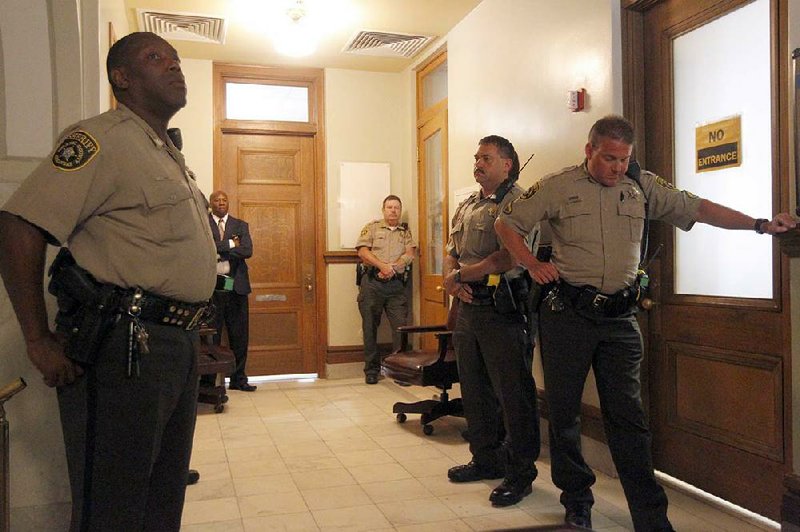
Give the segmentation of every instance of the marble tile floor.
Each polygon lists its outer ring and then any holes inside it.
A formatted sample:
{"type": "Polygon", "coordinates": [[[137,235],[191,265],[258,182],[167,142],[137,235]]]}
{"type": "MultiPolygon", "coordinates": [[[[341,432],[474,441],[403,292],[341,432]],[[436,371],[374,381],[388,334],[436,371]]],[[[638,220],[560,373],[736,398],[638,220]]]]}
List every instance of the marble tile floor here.
{"type": "MultiPolygon", "coordinates": [[[[208,404],[199,406],[192,465],[201,475],[200,483],[188,487],[182,530],[189,532],[217,532],[283,530],[335,530],[460,531],[516,529],[559,524],[563,519],[563,510],[558,501],[559,492],[550,481],[549,463],[545,447],[533,493],[515,506],[500,509],[491,507],[487,496],[499,480],[456,485],[445,477],[448,467],[469,461],[468,447],[459,434],[465,427],[464,419],[444,418],[434,422],[434,434],[425,437],[416,415],[409,415],[407,423],[399,424],[390,410],[395,402],[430,398],[435,389],[399,386],[387,379],[368,387],[360,377],[351,379],[282,381],[259,384],[258,392],[248,393],[232,391],[224,412],[216,415],[208,404]]],[[[771,530],[770,525],[743,519],[668,487],[671,523],[680,531],[730,531],[771,530]]],[[[598,472],[593,515],[594,529],[612,532],[633,530],[619,482],[598,472]]]]}

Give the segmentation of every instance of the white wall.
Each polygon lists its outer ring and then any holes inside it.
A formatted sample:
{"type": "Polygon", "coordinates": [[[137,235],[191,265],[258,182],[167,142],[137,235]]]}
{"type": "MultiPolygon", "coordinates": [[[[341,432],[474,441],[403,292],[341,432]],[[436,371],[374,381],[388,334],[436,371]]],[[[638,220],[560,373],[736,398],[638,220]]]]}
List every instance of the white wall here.
{"type": "Polygon", "coordinates": [[[96,108],[91,109],[87,116],[104,112],[110,108],[110,87],[107,77],[105,62],[111,44],[109,25],[113,26],[113,31],[117,40],[129,33],[128,24],[124,0],[100,0],[99,10],[98,41],[97,86],[96,90],[98,95],[96,108]]]}
{"type": "Polygon", "coordinates": [[[207,60],[188,59],[182,58],[181,67],[187,82],[188,92],[186,107],[177,113],[170,122],[170,127],[177,127],[181,129],[183,144],[182,150],[188,166],[196,175],[198,185],[207,197],[213,192],[213,119],[212,62],[207,60]]]}
{"type": "Polygon", "coordinates": [[[0,126],[5,129],[6,154],[11,157],[45,157],[53,146],[53,122],[54,104],[49,29],[47,5],[46,1],[14,0],[3,0],[0,4],[0,34],[2,41],[4,77],[5,111],[6,122],[0,126]]]}
{"type": "MultiPolygon", "coordinates": [[[[388,162],[391,166],[391,192],[402,198],[404,205],[403,221],[410,221],[411,230],[416,235],[416,212],[411,187],[414,161],[407,156],[410,144],[414,142],[408,135],[409,125],[413,123],[412,105],[404,88],[404,74],[366,72],[337,69],[325,69],[325,105],[327,196],[327,232],[328,250],[343,250],[340,246],[339,170],[341,162],[388,162]]],[[[341,265],[333,264],[328,269],[328,343],[332,346],[353,345],[362,344],[361,321],[357,308],[354,266],[350,264],[341,265]]],[[[384,323],[379,334],[379,341],[390,341],[389,327],[384,323]]],[[[381,204],[374,205],[374,218],[381,218],[381,204]]]]}
{"type": "Polygon", "coordinates": [[[581,161],[588,130],[597,119],[611,112],[621,112],[621,81],[618,48],[615,53],[612,31],[616,2],[612,0],[485,0],[452,30],[448,37],[450,173],[450,191],[473,184],[472,158],[479,139],[492,133],[507,137],[514,144],[522,162],[535,152],[534,158],[521,176],[520,183],[526,187],[546,174],[581,161]],[[587,109],[573,114],[566,107],[567,90],[584,87],[587,91],[587,109]]]}

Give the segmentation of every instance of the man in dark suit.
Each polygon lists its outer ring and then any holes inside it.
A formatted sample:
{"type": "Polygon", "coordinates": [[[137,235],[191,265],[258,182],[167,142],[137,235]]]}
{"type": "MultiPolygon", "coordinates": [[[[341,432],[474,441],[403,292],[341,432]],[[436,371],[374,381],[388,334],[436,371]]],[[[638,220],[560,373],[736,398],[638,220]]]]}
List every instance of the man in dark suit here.
{"type": "Polygon", "coordinates": [[[235,356],[236,367],[230,378],[229,389],[250,392],[255,391],[258,387],[248,383],[248,378],[245,372],[248,348],[249,322],[248,295],[251,291],[246,259],[252,257],[252,242],[247,223],[228,214],[228,197],[224,191],[218,190],[210,195],[211,212],[209,219],[216,246],[218,260],[217,267],[217,276],[226,276],[233,279],[233,287],[225,286],[225,282],[219,282],[212,299],[216,307],[216,324],[217,333],[213,339],[216,344],[220,343],[223,325],[227,330],[230,347],[235,356]]]}

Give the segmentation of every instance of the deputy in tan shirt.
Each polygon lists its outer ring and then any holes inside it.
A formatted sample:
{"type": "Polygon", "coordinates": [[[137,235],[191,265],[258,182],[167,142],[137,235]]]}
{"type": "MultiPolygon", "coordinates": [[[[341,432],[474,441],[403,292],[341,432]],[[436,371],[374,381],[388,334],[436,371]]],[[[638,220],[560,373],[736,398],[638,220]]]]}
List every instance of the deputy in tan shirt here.
{"type": "Polygon", "coordinates": [[[620,116],[608,116],[596,122],[589,133],[584,162],[542,179],[504,210],[494,227],[515,259],[529,270],[534,279],[549,292],[540,305],[539,326],[545,387],[549,406],[551,471],[554,484],[562,490],[561,503],[566,507],[565,522],[591,529],[592,486],[596,478],[582,457],[580,445],[580,411],[583,388],[590,367],[594,369],[610,449],[625,493],[636,531],[673,530],[667,516],[667,497],[653,475],[649,430],[641,400],[640,387],[641,337],[634,313],[639,288],[637,276],[645,217],[666,222],[688,232],[697,221],[728,229],[752,230],[774,234],[796,226],[789,214],[779,214],[771,221],[754,218],[675,188],[661,178],[630,164],[634,134],[631,124],[620,116]],[[522,238],[535,224],[546,219],[552,228],[552,259],[541,263],[532,254],[522,238]]]}
{"type": "Polygon", "coordinates": [[[176,49],[155,34],[141,32],[122,37],[109,51],[106,67],[119,108],[73,125],[60,135],[55,151],[26,180],[0,211],[0,272],[22,329],[29,357],[49,386],[57,386],[72,495],[72,530],[179,530],[193,436],[197,391],[196,358],[196,327],[215,285],[216,254],[206,215],[207,205],[181,155],[166,133],[170,118],[186,104],[187,90],[176,49]],[[49,330],[42,285],[46,244],[66,245],[89,280],[76,291],[83,296],[89,284],[108,296],[101,308],[89,297],[70,296],[75,304],[63,305],[59,295],[58,335],[49,330]],[[88,343],[72,342],[86,327],[79,317],[90,315],[93,308],[107,324],[96,351],[88,343]]]}
{"type": "Polygon", "coordinates": [[[503,478],[502,482],[490,492],[489,499],[494,506],[509,506],[517,503],[532,492],[532,484],[538,473],[535,463],[540,454],[540,436],[535,383],[530,368],[532,349],[517,283],[522,282],[507,250],[503,248],[494,230],[494,222],[501,210],[522,194],[522,189],[516,184],[520,170],[519,158],[512,143],[504,137],[491,135],[480,139],[474,157],[473,175],[480,188],[460,204],[454,216],[443,269],[445,289],[456,298],[457,312],[453,336],[465,415],[468,424],[471,461],[448,469],[448,479],[457,483],[503,478]],[[489,283],[489,274],[504,278],[498,283],[489,283]]]}
{"type": "Polygon", "coordinates": [[[380,361],[377,344],[377,332],[384,310],[392,327],[394,349],[400,349],[400,339],[397,328],[408,323],[409,308],[406,286],[409,268],[414,258],[417,246],[410,231],[405,224],[401,224],[402,206],[400,198],[394,195],[389,195],[384,199],[382,208],[383,218],[369,223],[362,229],[355,247],[365,267],[359,281],[359,294],[357,300],[362,320],[365,362],[364,369],[366,384],[377,384],[380,371],[380,361]]]}

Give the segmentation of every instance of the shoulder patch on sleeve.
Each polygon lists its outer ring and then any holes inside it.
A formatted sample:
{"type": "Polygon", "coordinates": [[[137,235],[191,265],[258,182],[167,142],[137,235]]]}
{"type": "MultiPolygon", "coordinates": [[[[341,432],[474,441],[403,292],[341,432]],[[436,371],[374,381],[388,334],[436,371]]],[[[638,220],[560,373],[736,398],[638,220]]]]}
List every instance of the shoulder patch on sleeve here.
{"type": "Polygon", "coordinates": [[[54,152],[52,160],[53,165],[60,170],[65,171],[75,171],[87,165],[100,151],[100,147],[96,140],[88,133],[79,129],[64,138],[54,152]]]}
{"type": "Polygon", "coordinates": [[[539,189],[541,185],[541,181],[537,181],[522,194],[519,199],[524,200],[528,199],[534,195],[539,189]]]}
{"type": "Polygon", "coordinates": [[[676,187],[659,176],[655,176],[655,180],[657,185],[668,189],[674,190],[677,188],[676,187]]]}
{"type": "Polygon", "coordinates": [[[365,236],[369,233],[369,229],[368,227],[364,227],[361,232],[360,235],[360,237],[364,237],[365,236]]]}

